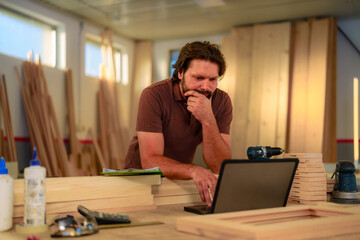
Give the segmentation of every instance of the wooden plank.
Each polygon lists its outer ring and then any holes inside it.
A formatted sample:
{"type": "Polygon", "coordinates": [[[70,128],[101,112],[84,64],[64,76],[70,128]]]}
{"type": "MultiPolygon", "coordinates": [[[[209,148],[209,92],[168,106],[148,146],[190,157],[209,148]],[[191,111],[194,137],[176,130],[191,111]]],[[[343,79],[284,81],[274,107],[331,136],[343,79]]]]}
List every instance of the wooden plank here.
{"type": "MultiPolygon", "coordinates": [[[[141,194],[141,191],[147,191],[151,195],[151,188],[148,186],[160,184],[160,175],[145,175],[143,176],[135,176],[113,177],[102,176],[80,177],[49,178],[46,179],[46,196],[47,202],[52,202],[91,199],[100,199],[104,197],[110,198],[111,197],[116,197],[137,195],[141,194]],[[130,190],[134,187],[134,191],[130,190]]],[[[22,205],[24,202],[24,181],[20,179],[16,179],[14,182],[14,205],[22,205]]]]}
{"type": "Polygon", "coordinates": [[[11,160],[14,162],[17,162],[17,157],[15,143],[13,131],[13,127],[11,118],[9,100],[7,88],[5,75],[3,75],[3,89],[5,96],[5,100],[6,112],[8,124],[8,129],[9,133],[7,133],[8,136],[9,150],[11,154],[12,158],[11,160]]]}
{"type": "Polygon", "coordinates": [[[316,161],[316,162],[320,159],[322,159],[322,153],[311,153],[297,152],[293,152],[291,153],[284,153],[284,158],[299,158],[300,161],[307,159],[306,160],[316,161]]]}
{"type": "Polygon", "coordinates": [[[308,200],[326,200],[326,191],[322,191],[324,192],[322,194],[318,192],[298,191],[292,191],[289,197],[297,197],[301,199],[308,200]]]}
{"type": "Polygon", "coordinates": [[[98,114],[99,138],[99,143],[103,157],[105,166],[108,167],[110,166],[108,149],[108,144],[106,128],[106,116],[104,98],[104,94],[102,90],[102,84],[100,81],[100,89],[98,93],[97,92],[98,108],[98,114]]]}
{"type": "Polygon", "coordinates": [[[128,132],[123,130],[126,129],[123,125],[123,123],[120,117],[120,113],[119,96],[118,90],[119,84],[118,84],[114,82],[113,84],[114,98],[114,104],[115,118],[117,137],[117,143],[121,146],[120,155],[119,169],[124,169],[125,165],[125,160],[129,142],[130,144],[130,139],[128,134],[126,133],[128,132]]]}
{"type": "Polygon", "coordinates": [[[296,171],[295,176],[302,177],[323,177],[326,182],[326,176],[325,172],[297,172],[296,171]]]}
{"type": "MultiPolygon", "coordinates": [[[[7,138],[7,145],[9,153],[9,157],[6,161],[17,161],[16,157],[15,146],[12,128],[11,123],[11,118],[10,113],[8,108],[7,95],[6,91],[4,88],[4,84],[3,86],[0,82],[0,95],[1,93],[0,99],[1,107],[3,115],[5,130],[7,138]]],[[[5,77],[6,76],[2,75],[4,81],[5,83],[5,77]]]]}
{"type": "Polygon", "coordinates": [[[248,115],[248,107],[251,77],[251,63],[252,55],[253,33],[253,27],[246,27],[234,28],[229,36],[224,37],[221,44],[223,53],[227,62],[227,68],[225,76],[219,83],[219,87],[227,92],[232,100],[233,108],[233,118],[231,126],[231,137],[232,155],[241,158],[247,158],[246,152],[248,145],[246,141],[247,137],[247,133],[246,129],[248,124],[246,116],[248,115]]]}
{"type": "Polygon", "coordinates": [[[42,132],[42,136],[45,140],[46,151],[47,151],[51,166],[55,176],[61,176],[65,175],[64,166],[62,162],[60,153],[60,149],[57,149],[57,146],[62,139],[54,135],[52,131],[51,114],[51,98],[48,91],[45,75],[40,60],[39,60],[38,64],[31,63],[29,64],[35,73],[33,76],[33,84],[35,89],[36,89],[33,96],[36,100],[37,104],[37,110],[39,114],[38,116],[41,123],[40,128],[42,132]]]}
{"type": "Polygon", "coordinates": [[[327,67],[326,89],[325,102],[325,109],[323,143],[324,162],[337,163],[337,133],[336,126],[337,118],[336,114],[337,104],[337,64],[337,23],[334,18],[330,18],[329,31],[329,36],[327,67]]]}
{"type": "Polygon", "coordinates": [[[92,128],[89,128],[88,133],[89,134],[91,139],[92,139],[99,162],[99,163],[102,168],[106,168],[108,167],[103,156],[101,149],[95,136],[94,132],[92,128]]]}
{"type": "MultiPolygon", "coordinates": [[[[249,104],[248,113],[248,123],[247,127],[246,132],[247,139],[246,140],[248,146],[255,146],[260,144],[260,132],[259,126],[261,125],[261,108],[262,110],[261,102],[262,104],[261,97],[258,96],[262,94],[264,85],[263,78],[263,71],[264,67],[263,54],[264,50],[263,46],[266,46],[266,40],[263,36],[262,31],[263,26],[255,26],[254,28],[253,43],[252,47],[251,72],[251,79],[249,89],[249,99],[248,106],[249,104]]],[[[261,143],[262,145],[266,143],[261,143]]]]}
{"type": "Polygon", "coordinates": [[[295,176],[294,179],[295,182],[320,182],[324,183],[326,181],[326,177],[308,177],[304,176],[300,178],[301,177],[295,176]]]}
{"type": "MultiPolygon", "coordinates": [[[[59,214],[69,212],[76,211],[78,205],[83,205],[90,209],[95,210],[101,209],[104,210],[116,208],[119,209],[123,208],[126,209],[131,209],[131,207],[139,207],[139,206],[147,208],[154,205],[153,200],[151,194],[145,194],[138,196],[123,197],[117,198],[109,198],[95,199],[75,201],[59,202],[49,203],[47,202],[46,206],[46,210],[47,214],[59,214]]],[[[14,217],[21,217],[24,213],[24,209],[23,205],[14,207],[14,217]]]]}
{"type": "Polygon", "coordinates": [[[292,185],[294,186],[305,187],[317,187],[324,186],[323,182],[322,181],[318,182],[305,182],[296,181],[295,183],[294,181],[292,185]]]}
{"type": "Polygon", "coordinates": [[[308,63],[310,27],[309,23],[304,21],[294,22],[293,42],[293,60],[291,76],[290,102],[289,115],[288,137],[286,151],[289,152],[305,152],[305,147],[304,143],[305,139],[306,117],[306,111],[308,104],[307,98],[308,90],[308,63]]]}
{"type": "Polygon", "coordinates": [[[306,121],[307,127],[303,130],[305,131],[304,140],[305,145],[304,152],[322,152],[323,148],[323,137],[325,110],[326,75],[327,69],[328,38],[329,32],[329,19],[323,19],[319,20],[314,20],[310,22],[311,26],[309,50],[308,88],[307,103],[309,103],[307,107],[307,117],[306,121]],[[316,103],[318,104],[311,104],[316,103]]]}
{"type": "Polygon", "coordinates": [[[312,162],[311,160],[305,161],[302,158],[302,161],[299,161],[298,168],[299,169],[304,167],[305,168],[324,168],[324,164],[321,162],[312,162]]]}
{"type": "Polygon", "coordinates": [[[298,168],[296,172],[299,174],[306,173],[320,173],[324,174],[325,172],[325,168],[321,167],[323,168],[316,168],[308,167],[304,167],[302,168],[298,168]]]}
{"type": "Polygon", "coordinates": [[[296,191],[296,190],[299,191],[314,191],[319,192],[317,191],[322,191],[326,192],[327,189],[325,184],[325,186],[320,185],[322,186],[308,186],[298,185],[298,186],[294,184],[293,184],[292,188],[296,191]]]}
{"type": "Polygon", "coordinates": [[[161,180],[161,184],[153,186],[152,190],[152,194],[156,197],[167,196],[176,196],[186,194],[184,195],[191,194],[198,194],[198,192],[197,188],[195,184],[192,180],[171,180],[166,178],[162,178],[161,180]]]}
{"type": "Polygon", "coordinates": [[[65,74],[66,97],[67,99],[66,104],[67,102],[67,110],[68,116],[67,118],[68,122],[69,138],[70,152],[73,154],[77,157],[77,155],[81,154],[80,148],[80,144],[77,138],[76,133],[74,104],[73,93],[73,87],[72,70],[70,69],[69,68],[65,74]]]}
{"type": "Polygon", "coordinates": [[[7,161],[7,157],[5,157],[6,145],[5,147],[4,138],[3,129],[0,129],[0,150],[1,156],[3,156],[5,160],[6,161],[7,161]]]}
{"type": "Polygon", "coordinates": [[[174,196],[154,196],[154,203],[157,205],[167,205],[171,204],[188,203],[200,203],[202,202],[199,194],[198,193],[194,193],[195,194],[172,195],[174,196]]]}
{"type": "MultiPolygon", "coordinates": [[[[258,93],[261,100],[260,120],[258,128],[260,132],[259,144],[278,146],[285,146],[286,126],[289,78],[288,74],[289,70],[290,33],[290,22],[285,22],[285,23],[261,25],[260,36],[263,42],[261,47],[262,51],[261,61],[263,62],[261,79],[263,83],[263,87],[258,93]]],[[[257,27],[255,26],[255,32],[257,27]]]]}
{"type": "MultiPolygon", "coordinates": [[[[49,164],[48,158],[46,154],[43,140],[41,136],[38,124],[39,124],[36,119],[34,115],[34,111],[32,106],[30,103],[29,89],[22,83],[20,73],[17,67],[15,67],[15,68],[17,75],[21,93],[24,106],[26,115],[27,121],[29,125],[28,129],[32,129],[28,131],[31,133],[34,138],[33,142],[33,146],[37,146],[38,153],[39,157],[41,160],[43,165],[46,167],[48,176],[52,176],[53,174],[52,170],[49,164]]],[[[28,73],[27,64],[24,63],[22,68],[24,77],[24,81],[28,84],[29,79],[28,73]]]]}
{"type": "Polygon", "coordinates": [[[59,158],[57,154],[56,147],[56,143],[51,131],[51,124],[49,118],[49,103],[47,99],[48,94],[47,89],[45,76],[43,72],[42,66],[38,66],[40,64],[28,63],[26,64],[32,69],[34,73],[32,76],[31,83],[33,86],[34,91],[32,97],[34,99],[33,103],[34,107],[32,108],[38,113],[34,116],[37,116],[39,123],[40,121],[39,128],[44,139],[44,144],[46,148],[45,152],[46,151],[54,176],[63,176],[64,174],[63,166],[59,164],[59,158]]]}
{"type": "Polygon", "coordinates": [[[69,164],[71,164],[71,162],[69,162],[66,149],[64,144],[62,135],[60,129],[59,124],[55,111],[54,105],[50,96],[49,96],[48,100],[49,102],[49,106],[50,116],[49,114],[50,122],[51,122],[54,129],[53,130],[56,137],[57,143],[57,147],[60,153],[60,158],[58,161],[60,168],[65,170],[65,169],[64,165],[69,164]]]}
{"type": "MultiPolygon", "coordinates": [[[[139,211],[137,212],[149,211],[153,210],[157,208],[157,206],[153,204],[154,205],[147,205],[131,206],[127,206],[129,207],[122,206],[118,208],[112,207],[114,208],[102,208],[96,210],[100,212],[119,213],[123,213],[132,212],[139,211]]],[[[54,220],[63,216],[70,215],[74,216],[76,218],[82,218],[82,215],[76,210],[78,209],[74,209],[73,211],[57,213],[50,213],[52,214],[47,213],[47,221],[50,225],[54,220]]],[[[18,217],[14,217],[13,224],[22,224],[23,220],[22,216],[18,217]]],[[[16,210],[20,212],[22,211],[20,210],[16,210]]],[[[84,205],[87,203],[83,204],[84,205]]]]}

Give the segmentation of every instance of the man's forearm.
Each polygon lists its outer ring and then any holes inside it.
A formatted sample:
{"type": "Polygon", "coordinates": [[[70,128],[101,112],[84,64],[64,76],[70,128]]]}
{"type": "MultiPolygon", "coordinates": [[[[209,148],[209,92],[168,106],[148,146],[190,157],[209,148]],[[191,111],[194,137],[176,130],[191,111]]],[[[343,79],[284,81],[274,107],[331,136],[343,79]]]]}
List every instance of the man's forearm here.
{"type": "Polygon", "coordinates": [[[151,161],[142,161],[143,168],[146,168],[159,167],[165,177],[173,179],[180,179],[185,180],[192,179],[192,175],[191,177],[192,172],[196,166],[192,164],[181,163],[177,161],[167,157],[161,156],[151,156],[151,160],[149,159],[151,161]]]}
{"type": "Polygon", "coordinates": [[[203,154],[204,160],[207,165],[214,173],[218,174],[220,170],[221,162],[225,159],[231,159],[231,150],[229,145],[224,140],[219,131],[216,121],[207,123],[203,123],[202,127],[203,139],[203,154]]]}

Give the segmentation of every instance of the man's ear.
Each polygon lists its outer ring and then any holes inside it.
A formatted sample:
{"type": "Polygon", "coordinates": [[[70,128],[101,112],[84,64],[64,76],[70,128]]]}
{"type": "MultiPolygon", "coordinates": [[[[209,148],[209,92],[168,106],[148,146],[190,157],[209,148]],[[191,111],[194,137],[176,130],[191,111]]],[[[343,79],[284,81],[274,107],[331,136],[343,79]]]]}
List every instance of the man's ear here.
{"type": "Polygon", "coordinates": [[[178,72],[178,77],[181,81],[183,78],[183,72],[185,71],[181,70],[178,72]]]}

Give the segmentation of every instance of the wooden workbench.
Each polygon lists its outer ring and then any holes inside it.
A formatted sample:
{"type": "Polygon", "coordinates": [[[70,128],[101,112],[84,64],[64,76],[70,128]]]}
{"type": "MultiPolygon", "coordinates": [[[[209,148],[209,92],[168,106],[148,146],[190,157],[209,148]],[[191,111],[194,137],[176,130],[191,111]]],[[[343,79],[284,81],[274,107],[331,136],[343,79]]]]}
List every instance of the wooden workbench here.
{"type": "MultiPolygon", "coordinates": [[[[133,222],[147,222],[160,221],[164,224],[157,225],[141,226],[124,228],[104,229],[100,229],[98,233],[92,235],[80,237],[82,240],[105,239],[152,239],[156,240],[163,239],[174,239],[172,240],[181,239],[205,239],[201,237],[180,232],[175,229],[176,218],[184,216],[193,216],[193,214],[184,211],[183,208],[184,204],[177,204],[175,205],[167,205],[159,206],[153,210],[130,212],[127,214],[133,222]]],[[[24,240],[27,236],[16,233],[14,229],[10,231],[0,233],[0,240],[24,240]]],[[[47,232],[37,234],[41,240],[53,239],[50,235],[50,230],[47,232]]]]}
{"type": "MultiPolygon", "coordinates": [[[[190,204],[176,204],[172,205],[166,205],[158,206],[157,209],[127,213],[134,222],[141,222],[160,221],[165,224],[122,228],[106,229],[102,229],[96,234],[81,237],[82,240],[114,239],[138,239],[159,240],[164,239],[181,240],[185,239],[190,240],[195,240],[206,239],[206,238],[198,236],[177,231],[175,226],[177,217],[190,216],[194,216],[194,214],[183,211],[183,206],[190,204]]],[[[0,233],[0,240],[24,240],[27,236],[16,233],[14,229],[10,231],[0,233]]],[[[346,235],[342,236],[335,236],[331,238],[326,238],[326,240],[351,240],[360,239],[360,235],[346,235]]],[[[38,234],[41,240],[55,239],[50,237],[50,231],[38,234]]],[[[70,239],[69,237],[64,239],[70,239]]]]}
{"type": "MultiPolygon", "coordinates": [[[[175,180],[175,181],[157,176],[134,176],[130,177],[83,177],[47,179],[47,218],[48,222],[53,216],[63,217],[69,214],[77,216],[76,205],[81,204],[92,210],[126,213],[134,223],[141,222],[147,222],[160,221],[164,224],[122,228],[102,229],[96,234],[81,237],[81,239],[148,239],[152,240],[171,239],[206,239],[206,238],[182,232],[176,230],[176,219],[180,217],[191,216],[196,216],[183,210],[184,206],[192,205],[199,202],[200,198],[195,185],[193,181],[175,180]]],[[[15,219],[22,220],[23,191],[23,180],[16,180],[15,184],[14,199],[15,219]]],[[[0,240],[22,240],[26,239],[26,235],[22,235],[15,232],[15,227],[11,230],[6,232],[0,232],[0,240]]],[[[347,235],[345,236],[334,236],[325,240],[360,239],[360,235],[347,235]]],[[[51,239],[51,230],[38,234],[41,240],[51,239]]]]}

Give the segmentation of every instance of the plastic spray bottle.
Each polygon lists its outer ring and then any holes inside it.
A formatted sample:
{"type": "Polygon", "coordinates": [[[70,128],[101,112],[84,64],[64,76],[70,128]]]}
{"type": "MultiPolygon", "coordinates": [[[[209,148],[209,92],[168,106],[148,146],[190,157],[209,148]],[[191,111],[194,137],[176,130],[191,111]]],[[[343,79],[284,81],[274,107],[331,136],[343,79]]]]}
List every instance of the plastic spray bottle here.
{"type": "Polygon", "coordinates": [[[13,218],[13,198],[14,182],[12,178],[8,173],[8,169],[6,167],[5,161],[3,157],[1,157],[0,164],[0,232],[8,230],[12,228],[13,218]]]}
{"type": "Polygon", "coordinates": [[[46,169],[40,166],[40,162],[36,154],[36,150],[35,146],[33,151],[34,155],[33,158],[30,162],[30,166],[24,169],[24,175],[25,182],[24,203],[24,221],[25,225],[37,226],[46,224],[46,200],[45,196],[46,190],[46,169]]]}

